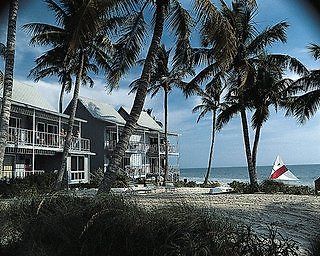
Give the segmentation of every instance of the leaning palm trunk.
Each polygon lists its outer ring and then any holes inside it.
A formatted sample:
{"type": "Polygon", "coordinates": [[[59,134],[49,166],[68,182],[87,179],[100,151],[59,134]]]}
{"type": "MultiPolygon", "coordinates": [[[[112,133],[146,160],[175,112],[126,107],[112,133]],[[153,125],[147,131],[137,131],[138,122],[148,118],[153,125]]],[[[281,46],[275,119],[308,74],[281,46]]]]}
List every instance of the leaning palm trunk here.
{"type": "Polygon", "coordinates": [[[19,4],[19,0],[11,0],[10,3],[9,14],[8,27],[7,42],[5,64],[5,70],[3,87],[3,91],[1,109],[0,132],[0,171],[2,171],[5,151],[8,130],[9,126],[11,108],[13,81],[14,64],[15,52],[16,30],[17,15],[19,4]]]}
{"type": "Polygon", "coordinates": [[[80,89],[81,79],[83,73],[84,59],[84,55],[85,54],[81,53],[81,60],[75,83],[75,86],[72,99],[71,106],[68,123],[67,134],[64,141],[64,148],[61,161],[61,165],[56,182],[55,187],[56,190],[60,190],[62,188],[63,178],[65,173],[66,167],[67,158],[69,154],[71,144],[72,140],[74,121],[77,107],[80,89]]]}
{"type": "MultiPolygon", "coordinates": [[[[168,177],[168,164],[169,166],[168,159],[169,161],[168,156],[168,85],[165,85],[164,90],[164,101],[165,119],[165,158],[164,179],[163,184],[165,187],[168,177]]],[[[160,168],[160,164],[159,162],[159,166],[160,168]]]]}
{"type": "Polygon", "coordinates": [[[250,143],[249,132],[247,120],[246,112],[243,108],[241,111],[241,117],[243,133],[244,144],[245,146],[245,150],[247,161],[250,183],[255,192],[256,191],[258,186],[257,180],[257,176],[256,171],[253,164],[251,152],[250,143]]]}
{"type": "Polygon", "coordinates": [[[156,55],[160,46],[162,36],[163,32],[165,11],[164,4],[161,0],[157,3],[155,23],[153,35],[152,39],[145,62],[140,79],[140,83],[137,90],[133,106],[131,110],[129,118],[120,137],[119,141],[114,151],[110,162],[104,175],[104,177],[99,187],[98,193],[110,192],[111,187],[115,181],[118,174],[122,174],[121,167],[121,162],[129,143],[129,139],[135,130],[136,125],[142,111],[146,97],[147,93],[147,87],[150,80],[152,66],[155,60],[156,55]]]}
{"type": "Polygon", "coordinates": [[[62,84],[60,93],[59,98],[59,113],[62,113],[63,111],[63,99],[65,91],[65,84],[62,84]]]}
{"type": "Polygon", "coordinates": [[[211,169],[212,162],[214,153],[215,133],[216,129],[216,110],[213,110],[212,113],[212,134],[210,150],[208,162],[208,166],[207,171],[204,182],[204,185],[207,185],[209,180],[211,169]]]}
{"type": "Polygon", "coordinates": [[[255,133],[254,146],[253,144],[252,155],[252,162],[255,169],[256,171],[257,169],[256,162],[257,158],[258,146],[260,138],[260,136],[262,125],[258,125],[260,126],[257,126],[255,133]]]}

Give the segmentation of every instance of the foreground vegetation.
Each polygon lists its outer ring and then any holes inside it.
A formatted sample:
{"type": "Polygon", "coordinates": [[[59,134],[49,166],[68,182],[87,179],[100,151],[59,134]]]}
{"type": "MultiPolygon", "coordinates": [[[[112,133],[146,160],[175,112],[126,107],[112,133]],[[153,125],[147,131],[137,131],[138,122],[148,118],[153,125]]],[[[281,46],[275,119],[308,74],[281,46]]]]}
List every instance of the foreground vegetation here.
{"type": "Polygon", "coordinates": [[[126,201],[122,198],[109,196],[96,198],[62,197],[52,197],[45,198],[37,197],[25,199],[17,199],[8,206],[0,210],[1,219],[0,238],[0,255],[56,255],[123,255],[226,255],[230,256],[251,255],[281,255],[285,256],[294,255],[300,255],[296,252],[297,242],[282,237],[276,230],[270,228],[268,233],[264,235],[258,235],[249,228],[240,224],[236,224],[223,217],[207,209],[195,208],[187,206],[175,205],[148,210],[138,207],[134,202],[126,201]]]}

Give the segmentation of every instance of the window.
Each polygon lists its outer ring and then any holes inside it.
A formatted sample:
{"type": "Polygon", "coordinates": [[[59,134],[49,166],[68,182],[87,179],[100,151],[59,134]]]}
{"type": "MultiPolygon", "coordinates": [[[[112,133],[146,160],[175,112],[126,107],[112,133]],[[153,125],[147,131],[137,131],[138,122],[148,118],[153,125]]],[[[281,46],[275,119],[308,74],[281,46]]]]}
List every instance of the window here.
{"type": "Polygon", "coordinates": [[[9,125],[10,127],[19,128],[21,127],[21,120],[20,118],[12,117],[11,116],[9,123],[9,125]]]}
{"type": "Polygon", "coordinates": [[[84,157],[82,156],[71,156],[71,180],[73,181],[77,180],[81,180],[85,179],[84,164],[84,157]]]}
{"type": "Polygon", "coordinates": [[[77,157],[75,156],[71,156],[71,171],[77,171],[77,157]]]}
{"type": "Polygon", "coordinates": [[[41,122],[38,122],[37,125],[37,131],[41,132],[45,132],[45,124],[41,122]]]}
{"type": "Polygon", "coordinates": [[[57,134],[58,134],[58,126],[56,125],[48,124],[47,127],[48,133],[57,134]]]}

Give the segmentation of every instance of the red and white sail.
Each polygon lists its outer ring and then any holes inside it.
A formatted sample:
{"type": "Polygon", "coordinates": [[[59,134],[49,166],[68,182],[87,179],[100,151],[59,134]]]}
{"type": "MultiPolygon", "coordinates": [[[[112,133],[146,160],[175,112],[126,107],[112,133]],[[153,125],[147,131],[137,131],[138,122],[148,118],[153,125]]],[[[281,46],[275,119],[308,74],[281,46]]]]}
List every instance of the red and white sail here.
{"type": "Polygon", "coordinates": [[[280,156],[278,155],[275,161],[270,177],[270,179],[275,180],[293,180],[291,181],[299,179],[290,171],[287,168],[280,156]]]}

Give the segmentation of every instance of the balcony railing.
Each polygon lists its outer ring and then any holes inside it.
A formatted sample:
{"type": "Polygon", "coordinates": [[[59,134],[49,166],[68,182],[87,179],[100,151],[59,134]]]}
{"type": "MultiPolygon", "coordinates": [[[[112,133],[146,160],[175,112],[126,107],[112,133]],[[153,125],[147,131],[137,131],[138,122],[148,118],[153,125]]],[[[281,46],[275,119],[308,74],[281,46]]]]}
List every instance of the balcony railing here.
{"type": "Polygon", "coordinates": [[[41,170],[30,171],[22,170],[11,171],[13,170],[8,171],[4,170],[5,171],[0,171],[0,179],[4,179],[19,178],[24,178],[31,175],[39,174],[43,174],[45,172],[41,170]]]}
{"type": "MultiPolygon", "coordinates": [[[[159,148],[158,144],[153,144],[149,146],[149,153],[152,154],[158,154],[159,152],[159,148]]],[[[169,154],[173,154],[178,153],[177,147],[173,145],[169,144],[168,147],[168,152],[169,154]]],[[[166,145],[162,144],[160,146],[160,153],[165,153],[165,146],[166,145]]]]}
{"type": "MultiPolygon", "coordinates": [[[[34,146],[41,147],[54,148],[63,149],[65,137],[58,134],[43,132],[35,131],[34,146]]],[[[9,127],[8,137],[7,139],[7,143],[16,145],[21,146],[33,146],[33,131],[31,130],[19,128],[9,127]]],[[[90,139],[79,138],[73,137],[71,143],[71,150],[80,151],[90,151],[90,139]]]]}
{"type": "MultiPolygon", "coordinates": [[[[146,143],[130,141],[127,150],[127,152],[132,153],[140,153],[145,152],[149,149],[149,145],[145,144],[146,143]]],[[[117,141],[111,140],[110,141],[106,141],[106,149],[111,151],[115,149],[117,144],[117,141]]]]}
{"type": "Polygon", "coordinates": [[[135,178],[142,177],[146,177],[146,174],[150,173],[150,165],[148,164],[140,166],[125,166],[125,171],[128,175],[130,177],[135,178]]]}

